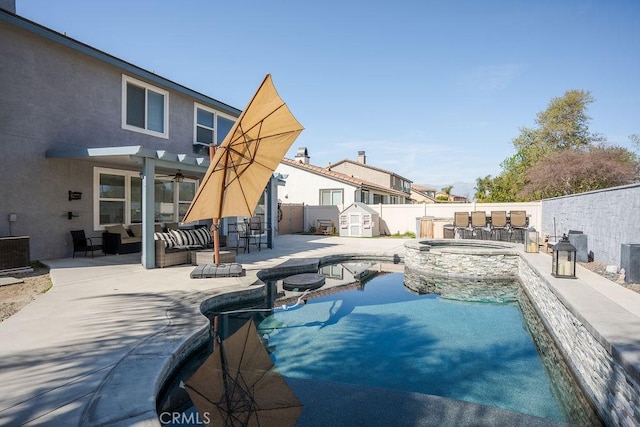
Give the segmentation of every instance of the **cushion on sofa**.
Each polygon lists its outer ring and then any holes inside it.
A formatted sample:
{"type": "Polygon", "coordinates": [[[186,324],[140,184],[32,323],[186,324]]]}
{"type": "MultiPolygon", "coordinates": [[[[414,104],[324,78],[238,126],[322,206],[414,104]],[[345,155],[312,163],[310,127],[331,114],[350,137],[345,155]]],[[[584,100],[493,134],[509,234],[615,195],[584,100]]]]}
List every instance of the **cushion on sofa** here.
{"type": "Polygon", "coordinates": [[[166,248],[173,248],[177,245],[175,241],[172,237],[170,233],[160,232],[155,232],[154,235],[154,240],[159,240],[164,242],[165,249],[166,248]]]}
{"type": "Polygon", "coordinates": [[[131,236],[124,238],[121,237],[121,244],[125,245],[126,244],[139,243],[143,240],[142,239],[141,237],[129,237],[131,236]]]}
{"type": "Polygon", "coordinates": [[[169,234],[170,233],[177,246],[202,246],[194,230],[169,230],[169,234]]]}
{"type": "Polygon", "coordinates": [[[131,224],[129,227],[134,237],[142,237],[142,224],[131,224]]]}
{"type": "Polygon", "coordinates": [[[105,229],[106,231],[113,234],[120,234],[122,239],[128,238],[130,237],[125,228],[122,224],[116,224],[118,225],[106,226],[105,229]]]}
{"type": "Polygon", "coordinates": [[[200,244],[200,245],[205,246],[212,244],[212,236],[210,231],[206,228],[201,227],[201,228],[194,229],[193,231],[200,244]]]}

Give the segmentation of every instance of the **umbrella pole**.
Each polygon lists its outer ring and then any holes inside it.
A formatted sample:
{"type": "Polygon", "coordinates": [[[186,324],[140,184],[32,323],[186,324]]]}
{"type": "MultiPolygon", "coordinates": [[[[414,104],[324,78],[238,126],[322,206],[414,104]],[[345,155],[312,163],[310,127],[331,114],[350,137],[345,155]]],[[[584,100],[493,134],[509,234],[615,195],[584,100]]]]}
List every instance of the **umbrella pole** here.
{"type": "MultiPolygon", "coordinates": [[[[220,218],[212,218],[212,227],[214,250],[214,264],[219,265],[220,256],[219,251],[220,244],[219,240],[219,236],[220,218]]],[[[209,144],[209,152],[210,162],[212,162],[217,148],[215,144],[209,144]]]]}
{"type": "Polygon", "coordinates": [[[220,219],[218,218],[213,218],[213,223],[212,230],[213,234],[214,252],[214,263],[219,266],[220,250],[219,231],[220,223],[220,219]]]}

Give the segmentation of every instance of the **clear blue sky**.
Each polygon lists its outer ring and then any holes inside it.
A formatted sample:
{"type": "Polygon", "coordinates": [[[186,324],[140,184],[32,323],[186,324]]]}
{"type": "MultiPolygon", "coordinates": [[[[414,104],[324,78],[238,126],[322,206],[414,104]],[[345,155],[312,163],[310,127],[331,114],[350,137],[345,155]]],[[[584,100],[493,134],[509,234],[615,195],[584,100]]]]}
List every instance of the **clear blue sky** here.
{"type": "Polygon", "coordinates": [[[366,150],[368,164],[391,170],[419,184],[451,184],[457,181],[475,182],[476,177],[499,174],[501,161],[513,153],[512,140],[523,126],[532,127],[537,113],[546,109],[550,100],[571,89],[589,90],[597,101],[590,106],[591,131],[604,134],[610,143],[632,148],[627,136],[640,132],[640,0],[625,0],[405,1],[352,0],[296,1],[292,0],[226,1],[202,0],[16,0],[17,14],[243,110],[266,73],[271,73],[278,91],[305,129],[286,157],[294,157],[297,147],[307,146],[313,164],[322,166],[346,158],[356,159],[358,150],[366,150]]]}

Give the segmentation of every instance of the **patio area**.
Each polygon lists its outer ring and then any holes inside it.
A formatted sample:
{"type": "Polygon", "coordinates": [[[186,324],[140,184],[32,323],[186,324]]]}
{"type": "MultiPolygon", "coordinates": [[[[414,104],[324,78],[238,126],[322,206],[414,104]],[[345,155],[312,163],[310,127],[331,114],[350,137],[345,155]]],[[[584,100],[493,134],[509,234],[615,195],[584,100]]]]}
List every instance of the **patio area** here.
{"type": "Polygon", "coordinates": [[[243,278],[190,279],[192,265],[149,270],[142,268],[139,254],[68,258],[43,261],[49,266],[53,287],[0,325],[0,380],[3,392],[0,398],[0,425],[46,424],[57,425],[131,425],[137,422],[158,424],[154,403],[156,383],[178,349],[188,350],[190,343],[187,337],[207,329],[208,321],[200,312],[200,303],[210,296],[250,289],[259,270],[277,265],[292,257],[319,257],[336,253],[373,253],[395,254],[404,252],[404,239],[377,239],[372,246],[371,240],[316,236],[278,236],[274,248],[238,254],[237,260],[248,272],[243,278]]]}
{"type": "MultiPolygon", "coordinates": [[[[191,265],[149,270],[142,268],[140,254],[47,260],[54,287],[0,325],[0,382],[4,385],[0,400],[0,425],[159,425],[155,409],[155,395],[161,379],[172,366],[176,354],[189,351],[196,343],[191,337],[207,332],[208,321],[200,312],[200,303],[213,295],[227,295],[252,289],[259,270],[275,266],[291,258],[316,258],[333,254],[404,255],[406,239],[381,238],[368,239],[299,235],[284,235],[277,238],[273,249],[238,254],[237,260],[248,271],[245,277],[209,279],[190,279],[191,265]]],[[[610,312],[591,311],[587,316],[599,318],[604,328],[617,328],[603,333],[613,333],[626,340],[625,353],[636,370],[640,364],[640,296],[581,267],[576,280],[570,281],[571,288],[582,287],[590,292],[574,292],[567,296],[575,306],[592,307],[599,300],[604,300],[627,320],[625,330],[619,330],[610,312]]],[[[551,259],[547,254],[524,254],[533,266],[544,269],[551,259]]],[[[415,408],[420,417],[429,417],[428,412],[415,408]]],[[[487,422],[496,420],[487,412],[487,422]]]]}

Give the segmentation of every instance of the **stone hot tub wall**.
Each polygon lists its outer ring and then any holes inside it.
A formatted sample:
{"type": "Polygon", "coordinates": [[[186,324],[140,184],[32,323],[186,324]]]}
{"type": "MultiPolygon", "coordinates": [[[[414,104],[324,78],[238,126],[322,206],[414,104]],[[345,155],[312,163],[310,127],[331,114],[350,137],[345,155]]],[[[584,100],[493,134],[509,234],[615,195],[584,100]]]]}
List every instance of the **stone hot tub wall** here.
{"type": "Polygon", "coordinates": [[[405,243],[405,269],[410,274],[416,273],[440,279],[450,278],[460,280],[501,280],[518,279],[537,313],[582,387],[607,425],[640,426],[640,377],[638,371],[621,361],[604,338],[567,304],[555,294],[553,285],[528,263],[520,245],[499,244],[495,242],[451,240],[418,240],[405,243]]]}

